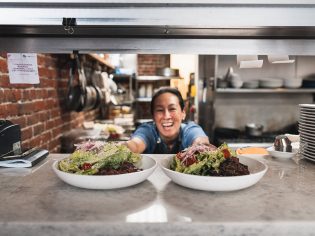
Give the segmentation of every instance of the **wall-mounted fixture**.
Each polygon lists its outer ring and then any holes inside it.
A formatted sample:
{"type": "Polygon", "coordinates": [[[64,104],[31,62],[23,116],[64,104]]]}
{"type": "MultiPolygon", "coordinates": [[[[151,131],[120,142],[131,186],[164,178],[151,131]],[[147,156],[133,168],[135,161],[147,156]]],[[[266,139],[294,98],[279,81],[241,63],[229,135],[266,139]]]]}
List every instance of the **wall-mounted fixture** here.
{"type": "Polygon", "coordinates": [[[278,64],[293,63],[296,61],[294,60],[290,60],[288,55],[268,55],[268,61],[273,64],[278,64]]]}
{"type": "Polygon", "coordinates": [[[261,68],[263,64],[263,60],[258,60],[258,56],[256,55],[237,55],[237,64],[241,69],[244,68],[261,68]]]}

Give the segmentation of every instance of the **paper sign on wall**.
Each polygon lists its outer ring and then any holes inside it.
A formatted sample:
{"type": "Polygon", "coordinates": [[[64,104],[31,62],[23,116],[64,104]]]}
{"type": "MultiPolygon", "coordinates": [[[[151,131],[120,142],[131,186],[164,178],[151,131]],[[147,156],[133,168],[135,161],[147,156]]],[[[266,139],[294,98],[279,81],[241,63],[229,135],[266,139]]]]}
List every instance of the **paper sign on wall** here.
{"type": "Polygon", "coordinates": [[[39,84],[39,78],[37,60],[37,54],[33,53],[7,53],[9,75],[10,83],[15,84],[39,84]]]}

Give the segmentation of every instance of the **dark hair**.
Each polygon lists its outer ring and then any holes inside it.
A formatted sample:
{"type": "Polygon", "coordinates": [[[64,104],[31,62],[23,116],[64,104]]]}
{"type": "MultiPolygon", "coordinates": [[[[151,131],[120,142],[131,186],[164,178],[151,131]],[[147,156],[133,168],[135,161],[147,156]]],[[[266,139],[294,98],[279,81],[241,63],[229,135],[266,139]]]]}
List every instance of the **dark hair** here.
{"type": "Polygon", "coordinates": [[[151,103],[151,113],[153,116],[154,110],[154,103],[157,98],[158,97],[163,94],[165,93],[169,93],[173,94],[178,98],[180,107],[181,107],[181,110],[184,110],[184,105],[185,107],[184,101],[181,94],[178,89],[170,87],[162,87],[157,91],[155,92],[152,98],[151,103]]]}

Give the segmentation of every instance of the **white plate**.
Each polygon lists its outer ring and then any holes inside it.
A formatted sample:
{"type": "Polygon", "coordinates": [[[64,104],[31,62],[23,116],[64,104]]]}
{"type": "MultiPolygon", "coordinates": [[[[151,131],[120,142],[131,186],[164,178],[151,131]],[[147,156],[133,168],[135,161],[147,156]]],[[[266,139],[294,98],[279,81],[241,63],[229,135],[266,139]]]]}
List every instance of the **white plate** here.
{"type": "Polygon", "coordinates": [[[275,151],[273,146],[272,146],[268,148],[267,149],[267,150],[270,154],[271,155],[274,157],[281,159],[289,159],[293,157],[297,154],[298,150],[297,149],[293,149],[292,152],[285,152],[275,151]]]}
{"type": "Polygon", "coordinates": [[[308,108],[315,109],[315,104],[299,104],[299,105],[301,109],[304,108],[308,108]]]}
{"type": "Polygon", "coordinates": [[[306,118],[301,116],[303,115],[300,115],[299,120],[300,124],[302,122],[312,123],[313,122],[314,123],[315,116],[312,118],[306,118]]]}
{"type": "Polygon", "coordinates": [[[304,158],[310,161],[315,162],[315,159],[305,156],[303,156],[304,158]]]}
{"type": "Polygon", "coordinates": [[[299,119],[301,120],[312,121],[315,117],[315,116],[308,115],[304,114],[300,114],[299,119]]]}
{"type": "Polygon", "coordinates": [[[302,153],[302,157],[303,157],[309,160],[314,161],[315,161],[315,159],[314,155],[311,155],[306,153],[302,153]]]}
{"type": "Polygon", "coordinates": [[[55,161],[52,167],[57,176],[62,180],[67,183],[74,186],[82,188],[91,189],[113,189],[127,187],[138,184],[138,183],[142,182],[148,178],[153,172],[157,166],[157,162],[153,159],[147,156],[143,156],[140,162],[136,164],[137,167],[143,169],[142,171],[131,173],[115,175],[81,175],[69,173],[64,172],[58,169],[57,166],[59,161],[55,161]]]}
{"type": "Polygon", "coordinates": [[[250,173],[249,175],[237,176],[220,177],[210,176],[201,176],[181,173],[169,169],[171,160],[172,160],[173,156],[160,160],[159,163],[164,173],[174,182],[182,186],[198,190],[211,191],[231,191],[243,189],[251,186],[255,184],[263,177],[266,172],[268,168],[265,164],[259,161],[252,158],[241,156],[239,158],[241,163],[247,165],[249,169],[250,173]]]}
{"type": "Polygon", "coordinates": [[[315,124],[308,124],[303,122],[299,122],[299,127],[302,126],[305,128],[313,128],[314,129],[315,128],[315,124]]]}

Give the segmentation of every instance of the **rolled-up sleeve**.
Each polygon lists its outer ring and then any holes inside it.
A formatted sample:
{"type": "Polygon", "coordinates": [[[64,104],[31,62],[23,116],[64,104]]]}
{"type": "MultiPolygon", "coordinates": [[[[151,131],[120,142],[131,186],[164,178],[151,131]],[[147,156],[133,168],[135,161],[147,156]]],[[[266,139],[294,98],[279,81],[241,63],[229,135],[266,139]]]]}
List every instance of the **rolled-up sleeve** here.
{"type": "Polygon", "coordinates": [[[146,151],[150,152],[154,151],[152,149],[154,148],[155,138],[154,129],[148,124],[141,124],[132,135],[131,138],[137,137],[144,141],[144,142],[146,146],[146,151]]]}
{"type": "Polygon", "coordinates": [[[183,132],[183,140],[182,140],[184,148],[185,147],[189,147],[193,143],[196,138],[201,137],[207,137],[207,136],[201,127],[193,122],[190,122],[184,127],[183,132]]]}

